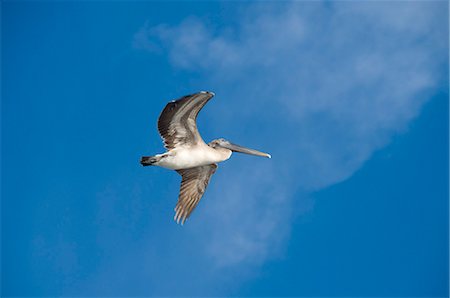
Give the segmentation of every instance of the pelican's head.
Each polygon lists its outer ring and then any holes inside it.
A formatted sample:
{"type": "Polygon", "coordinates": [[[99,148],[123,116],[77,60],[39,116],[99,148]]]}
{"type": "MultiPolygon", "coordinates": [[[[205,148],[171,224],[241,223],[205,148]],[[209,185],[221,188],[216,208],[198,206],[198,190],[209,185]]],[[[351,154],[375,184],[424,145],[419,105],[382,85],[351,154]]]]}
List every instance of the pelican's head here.
{"type": "Polygon", "coordinates": [[[230,150],[234,152],[239,152],[247,154],[271,158],[271,155],[266,153],[261,152],[253,149],[248,148],[238,145],[232,143],[222,138],[211,141],[208,145],[211,147],[215,149],[219,149],[224,148],[230,150]]]}

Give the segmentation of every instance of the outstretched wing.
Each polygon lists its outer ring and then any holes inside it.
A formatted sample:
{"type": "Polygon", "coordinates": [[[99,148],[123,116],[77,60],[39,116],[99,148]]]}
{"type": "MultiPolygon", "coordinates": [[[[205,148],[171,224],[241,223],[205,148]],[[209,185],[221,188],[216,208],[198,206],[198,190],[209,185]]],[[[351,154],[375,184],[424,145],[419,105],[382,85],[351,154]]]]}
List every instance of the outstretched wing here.
{"type": "Polygon", "coordinates": [[[175,208],[175,213],[174,220],[183,224],[193,211],[199,202],[203,195],[209,182],[211,177],[215,172],[217,168],[217,164],[210,164],[212,165],[201,166],[193,168],[177,170],[177,171],[182,177],[181,187],[180,189],[179,198],[175,208]]]}
{"type": "Polygon", "coordinates": [[[203,107],[214,95],[215,93],[203,91],[192,95],[188,95],[167,104],[163,110],[158,120],[158,130],[164,141],[164,145],[168,150],[172,149],[178,145],[194,145],[203,141],[198,131],[196,123],[196,119],[199,112],[203,107]]]}

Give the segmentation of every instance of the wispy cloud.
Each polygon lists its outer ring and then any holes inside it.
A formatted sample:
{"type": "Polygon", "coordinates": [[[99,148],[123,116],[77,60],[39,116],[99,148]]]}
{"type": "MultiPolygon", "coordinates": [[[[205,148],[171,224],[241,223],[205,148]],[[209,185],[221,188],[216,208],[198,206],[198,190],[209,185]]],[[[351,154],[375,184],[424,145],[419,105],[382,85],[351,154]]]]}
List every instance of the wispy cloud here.
{"type": "MultiPolygon", "coordinates": [[[[203,254],[208,254],[216,268],[258,265],[279,252],[288,237],[292,215],[307,211],[312,205],[304,194],[324,188],[348,178],[378,149],[387,144],[394,135],[404,130],[443,81],[447,63],[448,34],[445,21],[447,10],[444,2],[330,2],[261,3],[249,6],[239,15],[239,21],[226,28],[217,28],[194,16],[186,19],[176,26],[146,24],[135,34],[134,47],[167,56],[174,67],[200,75],[203,83],[214,87],[218,99],[209,108],[211,126],[248,144],[259,144],[261,149],[268,149],[274,157],[272,161],[243,159],[238,163],[222,166],[214,178],[203,202],[202,212],[196,212],[197,221],[190,221],[189,226],[203,225],[184,231],[203,254]]],[[[215,134],[214,128],[205,128],[215,134]]]]}

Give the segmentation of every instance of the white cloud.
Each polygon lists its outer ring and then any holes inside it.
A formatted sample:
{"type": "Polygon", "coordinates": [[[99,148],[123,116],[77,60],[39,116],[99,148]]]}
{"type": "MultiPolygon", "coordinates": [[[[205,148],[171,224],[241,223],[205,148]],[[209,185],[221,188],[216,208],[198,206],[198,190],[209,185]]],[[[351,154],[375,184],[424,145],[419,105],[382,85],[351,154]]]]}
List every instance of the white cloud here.
{"type": "Polygon", "coordinates": [[[139,30],[134,39],[134,48],[167,54],[174,67],[202,75],[202,84],[215,87],[217,98],[209,108],[211,130],[243,138],[243,145],[258,144],[261,149],[269,149],[274,157],[272,161],[251,159],[219,168],[207,193],[202,211],[194,214],[198,219],[187,224],[195,225],[200,221],[203,228],[189,229],[190,237],[203,239],[199,245],[214,261],[215,266],[220,268],[245,264],[256,265],[275,255],[288,237],[292,216],[310,208],[307,197],[294,195],[324,188],[348,178],[368,160],[374,151],[385,145],[396,134],[404,130],[443,81],[443,72],[447,62],[446,3],[433,2],[402,2],[329,2],[260,3],[250,6],[241,14],[237,23],[221,29],[211,27],[199,18],[191,17],[174,26],[147,24],[139,30]],[[303,211],[291,210],[295,207],[302,206],[303,211]],[[293,200],[305,200],[301,205],[293,200]]]}
{"type": "Polygon", "coordinates": [[[253,160],[254,164],[247,163],[243,166],[233,165],[225,169],[214,178],[216,181],[210,190],[207,208],[203,208],[204,215],[199,221],[215,223],[210,231],[209,241],[206,247],[208,253],[213,256],[218,267],[234,265],[251,264],[258,264],[267,258],[271,250],[277,249],[280,240],[286,237],[289,227],[280,228],[285,216],[291,213],[287,208],[291,205],[287,202],[289,189],[282,183],[274,184],[273,181],[279,181],[279,177],[274,177],[278,173],[273,169],[273,165],[269,165],[270,161],[264,161],[253,160]],[[216,225],[221,227],[218,231],[216,225]]]}

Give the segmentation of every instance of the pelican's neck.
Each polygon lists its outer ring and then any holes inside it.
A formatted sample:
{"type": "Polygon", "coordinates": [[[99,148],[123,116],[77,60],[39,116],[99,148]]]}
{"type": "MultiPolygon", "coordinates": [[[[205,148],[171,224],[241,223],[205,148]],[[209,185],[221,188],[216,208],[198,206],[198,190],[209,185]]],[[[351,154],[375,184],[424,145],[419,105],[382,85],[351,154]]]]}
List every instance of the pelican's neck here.
{"type": "Polygon", "coordinates": [[[220,159],[220,161],[224,161],[230,158],[232,154],[232,151],[228,149],[220,147],[215,147],[217,148],[213,148],[216,153],[220,159]]]}

